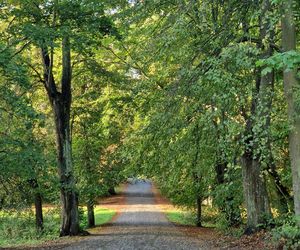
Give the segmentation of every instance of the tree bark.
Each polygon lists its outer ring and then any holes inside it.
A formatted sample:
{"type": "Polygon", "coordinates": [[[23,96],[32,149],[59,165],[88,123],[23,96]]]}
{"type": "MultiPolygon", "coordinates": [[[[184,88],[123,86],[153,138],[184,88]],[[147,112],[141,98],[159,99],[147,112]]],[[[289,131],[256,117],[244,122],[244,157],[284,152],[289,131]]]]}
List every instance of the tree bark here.
{"type": "Polygon", "coordinates": [[[95,222],[94,209],[94,205],[93,201],[89,200],[87,204],[88,220],[88,227],[90,228],[95,226],[95,222]]]}
{"type": "Polygon", "coordinates": [[[77,235],[79,232],[78,199],[75,189],[75,185],[73,175],[70,128],[71,89],[71,64],[70,45],[69,36],[64,36],[62,43],[62,68],[61,91],[60,93],[57,89],[52,71],[53,60],[53,56],[50,57],[46,46],[42,47],[42,56],[44,67],[44,83],[53,111],[55,123],[56,131],[57,157],[58,165],[58,169],[61,185],[60,184],[61,202],[62,207],[61,212],[61,223],[60,236],[73,235],[77,235]]]}
{"type": "Polygon", "coordinates": [[[40,192],[36,192],[35,195],[35,213],[36,223],[36,227],[38,231],[42,231],[43,229],[43,219],[42,202],[42,197],[40,193],[40,192]]]}
{"type": "Polygon", "coordinates": [[[28,180],[28,182],[32,189],[34,194],[35,215],[36,228],[38,232],[43,230],[43,220],[42,201],[42,197],[40,192],[38,188],[39,188],[39,186],[36,178],[35,178],[28,180]]]}
{"type": "Polygon", "coordinates": [[[242,169],[243,181],[244,197],[246,205],[247,213],[247,224],[246,233],[251,233],[256,231],[259,224],[264,224],[264,220],[265,216],[270,214],[270,209],[267,191],[264,178],[261,175],[260,165],[259,161],[253,159],[253,155],[245,153],[242,158],[242,169]]]}
{"type": "MultiPolygon", "coordinates": [[[[256,73],[257,74],[256,87],[253,96],[251,111],[253,116],[248,119],[246,126],[246,148],[241,160],[243,181],[244,196],[247,212],[247,227],[245,233],[251,233],[257,230],[259,224],[265,224],[265,219],[271,215],[270,207],[266,185],[265,177],[262,171],[264,166],[263,167],[262,156],[265,161],[269,161],[271,159],[265,155],[267,150],[259,151],[263,144],[261,144],[264,140],[268,141],[270,121],[271,106],[272,102],[273,77],[273,72],[261,76],[261,71],[259,68],[256,73]]],[[[260,23],[260,42],[258,46],[262,51],[261,57],[264,58],[272,55],[272,50],[270,46],[265,47],[262,42],[269,36],[273,35],[268,33],[270,22],[264,18],[270,9],[270,4],[269,0],[264,0],[262,4],[260,23]]]]}
{"type": "Polygon", "coordinates": [[[71,143],[70,132],[69,127],[68,120],[65,119],[65,115],[62,111],[62,107],[54,102],[55,118],[56,122],[57,140],[58,160],[59,172],[61,184],[60,190],[61,192],[61,201],[62,207],[60,236],[72,235],[76,235],[79,233],[79,229],[78,206],[77,195],[75,192],[75,185],[72,170],[72,164],[71,143]]]}
{"type": "Polygon", "coordinates": [[[196,223],[197,227],[201,227],[202,225],[202,197],[198,196],[200,197],[197,197],[197,219],[196,223]]]}
{"type": "MultiPolygon", "coordinates": [[[[201,194],[201,190],[202,191],[200,187],[201,185],[201,177],[197,172],[196,170],[193,174],[194,181],[197,187],[196,190],[196,208],[197,212],[196,225],[199,227],[203,226],[202,225],[202,198],[203,194],[201,194]]],[[[197,165],[199,160],[200,146],[200,133],[198,123],[195,127],[194,131],[195,137],[195,155],[193,164],[195,168],[195,170],[197,169],[197,165]]]]}
{"type": "MultiPolygon", "coordinates": [[[[284,80],[284,90],[287,101],[288,111],[288,118],[291,125],[291,128],[289,132],[289,152],[291,163],[293,183],[294,203],[294,208],[296,217],[300,217],[300,123],[299,110],[297,110],[295,102],[296,100],[295,92],[299,91],[299,82],[296,76],[298,70],[294,69],[294,70],[287,71],[285,70],[283,74],[284,80]]],[[[283,2],[282,32],[282,40],[283,50],[286,52],[296,50],[296,33],[295,22],[293,12],[293,0],[287,0],[283,2]]],[[[298,220],[298,225],[300,225],[300,220],[298,220]]]]}

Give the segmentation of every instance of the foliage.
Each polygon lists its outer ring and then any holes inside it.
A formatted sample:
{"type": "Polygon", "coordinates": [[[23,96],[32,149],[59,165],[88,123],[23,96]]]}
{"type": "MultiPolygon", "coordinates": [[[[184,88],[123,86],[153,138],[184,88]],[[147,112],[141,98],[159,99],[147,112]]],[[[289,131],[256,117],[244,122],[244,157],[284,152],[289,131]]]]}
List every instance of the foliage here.
{"type": "Polygon", "coordinates": [[[297,51],[290,51],[286,52],[278,53],[267,59],[261,60],[257,62],[258,67],[259,66],[266,66],[263,70],[263,74],[265,74],[272,71],[273,69],[282,70],[284,69],[288,71],[296,69],[300,66],[300,53],[297,51]]]}
{"type": "MultiPolygon", "coordinates": [[[[3,176],[3,190],[8,192],[10,184],[16,195],[10,195],[18,200],[6,202],[12,207],[23,205],[30,206],[37,195],[45,201],[55,203],[59,201],[58,189],[65,185],[63,177],[58,181],[53,161],[55,149],[53,142],[57,139],[57,151],[59,151],[59,140],[58,129],[52,122],[51,110],[56,116],[53,99],[55,95],[60,97],[65,96],[67,86],[60,86],[58,78],[65,78],[65,64],[61,65],[60,61],[65,62],[65,55],[59,55],[63,50],[62,40],[68,37],[72,54],[70,61],[74,62],[73,73],[78,74],[88,64],[95,62],[88,72],[93,72],[92,78],[97,74],[105,78],[107,70],[99,71],[101,67],[101,52],[96,53],[105,37],[113,37],[120,38],[111,20],[105,11],[109,4],[105,5],[98,1],[54,1],[8,1],[1,4],[0,22],[3,26],[1,36],[1,58],[0,63],[3,74],[10,86],[6,88],[3,95],[5,111],[12,103],[15,107],[7,116],[3,127],[20,141],[7,143],[8,138],[4,138],[7,147],[1,154],[7,153],[8,157],[4,155],[3,167],[10,171],[3,171],[8,176],[3,176]],[[45,87],[51,106],[45,107],[45,92],[40,90],[45,87]],[[20,131],[10,131],[9,122],[20,126],[20,131]],[[16,101],[7,102],[11,94],[16,101]],[[51,85],[47,76],[51,75],[51,85]],[[42,51],[42,58],[37,55],[42,51]],[[15,82],[21,86],[15,87],[15,82]],[[100,61],[95,60],[99,55],[100,61]],[[42,120],[38,111],[43,115],[42,120]],[[41,131],[45,137],[40,136],[41,131]],[[18,115],[23,115],[20,120],[18,115]],[[11,115],[15,116],[13,121],[11,115]]],[[[82,142],[81,134],[90,138],[90,134],[85,134],[80,131],[74,141],[75,149],[78,149],[77,165],[81,167],[78,171],[78,181],[82,202],[107,193],[107,186],[99,188],[99,183],[104,179],[109,183],[108,176],[98,177],[103,172],[92,171],[95,165],[99,165],[100,151],[113,142],[107,142],[102,144],[94,143],[99,137],[91,143],[87,141],[82,142]],[[93,152],[88,172],[86,166],[80,166],[85,159],[87,154],[93,152]],[[83,146],[85,148],[84,155],[80,154],[83,146]],[[91,175],[80,175],[85,172],[91,175]]],[[[94,128],[98,127],[91,135],[94,136],[102,133],[101,126],[94,120],[94,128]]],[[[70,77],[76,87],[82,84],[82,80],[70,77]]],[[[63,110],[64,118],[69,123],[68,111],[63,110]]],[[[93,81],[86,84],[96,86],[98,82],[93,81]]],[[[82,126],[90,126],[87,119],[82,126]]],[[[93,115],[101,114],[98,108],[93,115]]],[[[73,175],[71,167],[67,175],[73,175]]],[[[117,185],[119,181],[117,180],[111,185],[117,185]]],[[[68,98],[62,98],[64,103],[68,98]]],[[[63,174],[61,168],[58,174],[63,174]]],[[[87,97],[85,104],[90,101],[87,97]]],[[[88,77],[87,73],[82,77],[88,77]]],[[[2,86],[6,87],[4,81],[2,86]]],[[[117,170],[115,176],[119,175],[117,170]]]]}
{"type": "MultiPolygon", "coordinates": [[[[59,207],[55,208],[44,208],[44,228],[43,232],[36,233],[35,222],[33,218],[33,212],[31,209],[23,210],[5,210],[0,212],[0,246],[3,247],[23,245],[31,245],[54,239],[58,239],[59,228],[60,220],[59,211],[59,207]]],[[[96,207],[95,212],[96,225],[98,226],[109,222],[116,213],[114,210],[96,207]]],[[[85,230],[87,228],[86,219],[86,209],[83,209],[83,215],[81,227],[85,230]]]]}
{"type": "MultiPolygon", "coordinates": [[[[283,1],[211,1],[205,0],[193,1],[147,1],[45,0],[23,1],[17,0],[0,3],[0,193],[0,209],[7,208],[14,209],[32,206],[36,194],[40,194],[44,202],[58,205],[60,183],[55,166],[55,142],[56,132],[52,115],[52,108],[45,94],[45,72],[39,50],[47,51],[51,60],[50,70],[54,77],[57,93],[63,92],[58,80],[62,77],[62,40],[66,37],[70,38],[72,70],[72,99],[70,119],[72,138],[73,173],[80,205],[95,204],[98,197],[106,195],[127,177],[142,175],[153,179],[163,193],[175,204],[195,212],[206,199],[212,201],[212,212],[202,204],[202,222],[215,225],[223,230],[234,226],[240,234],[244,218],[244,210],[249,209],[248,186],[255,188],[257,183],[249,183],[253,172],[268,191],[261,195],[280,216],[292,212],[293,185],[299,185],[292,182],[291,161],[289,154],[289,135],[293,128],[287,114],[288,105],[283,88],[283,71],[299,73],[299,1],[292,1],[293,23],[296,27],[296,49],[283,52],[281,43],[283,32],[279,24],[284,16],[283,1]]],[[[288,247],[295,243],[298,238],[295,222],[288,220],[274,230],[276,236],[294,240],[286,240],[288,247]]],[[[169,212],[171,220],[185,221],[185,214],[169,212]]],[[[298,86],[293,88],[294,103],[297,109],[300,102],[298,86]]],[[[33,239],[33,222],[29,222],[32,232],[19,233],[22,237],[33,239]]],[[[49,221],[46,213],[44,234],[47,235],[49,221]]],[[[257,228],[271,226],[255,222],[257,228]]],[[[263,212],[257,210],[253,213],[262,218],[263,212]]],[[[49,235],[58,231],[56,223],[53,228],[49,235]]],[[[18,229],[27,220],[20,219],[18,229]]],[[[82,209],[82,228],[85,223],[82,209]]]]}
{"type": "Polygon", "coordinates": [[[298,225],[297,225],[295,216],[291,215],[285,215],[287,216],[282,216],[276,220],[276,224],[277,224],[276,228],[272,230],[272,234],[274,242],[278,245],[283,245],[285,250],[286,249],[297,249],[300,245],[300,230],[298,225]]]}
{"type": "Polygon", "coordinates": [[[174,222],[183,225],[194,226],[195,224],[195,220],[194,216],[190,213],[176,210],[169,210],[171,211],[166,211],[166,215],[168,219],[172,222],[174,222]]]}
{"type": "Polygon", "coordinates": [[[48,178],[47,174],[44,170],[46,161],[43,149],[43,142],[34,136],[34,131],[40,127],[43,122],[43,115],[35,110],[29,98],[30,93],[28,92],[32,86],[27,75],[27,70],[21,57],[14,57],[11,59],[15,52],[7,49],[1,53],[0,58],[2,59],[0,69],[1,70],[0,77],[1,81],[0,86],[1,105],[0,110],[1,121],[0,128],[1,137],[0,142],[1,176],[1,207],[18,207],[30,204],[32,201],[28,195],[30,188],[30,180],[44,178],[48,178]]]}
{"type": "Polygon", "coordinates": [[[58,237],[59,225],[60,220],[59,217],[59,213],[58,209],[50,209],[45,213],[44,218],[44,229],[43,233],[38,233],[37,235],[35,224],[33,217],[33,211],[30,209],[23,211],[4,211],[0,212],[1,227],[0,229],[1,233],[0,244],[1,246],[16,245],[23,245],[28,243],[35,244],[42,241],[55,239],[58,237]]]}

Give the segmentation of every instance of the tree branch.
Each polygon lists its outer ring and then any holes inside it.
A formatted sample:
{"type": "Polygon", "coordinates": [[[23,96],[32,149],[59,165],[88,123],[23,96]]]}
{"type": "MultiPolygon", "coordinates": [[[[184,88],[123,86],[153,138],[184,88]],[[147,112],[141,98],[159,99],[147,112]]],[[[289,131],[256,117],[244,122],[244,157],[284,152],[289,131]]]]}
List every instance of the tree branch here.
{"type": "Polygon", "coordinates": [[[36,75],[40,82],[44,84],[45,86],[45,78],[44,80],[41,74],[40,74],[36,68],[33,68],[35,67],[28,62],[25,62],[29,67],[30,68],[34,71],[36,75]]]}

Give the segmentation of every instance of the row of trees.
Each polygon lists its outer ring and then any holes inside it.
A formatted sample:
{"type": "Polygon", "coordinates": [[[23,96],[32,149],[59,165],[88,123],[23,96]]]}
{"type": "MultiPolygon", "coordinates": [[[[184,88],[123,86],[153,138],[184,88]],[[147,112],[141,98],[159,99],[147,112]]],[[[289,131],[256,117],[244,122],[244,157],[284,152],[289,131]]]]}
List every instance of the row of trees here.
{"type": "Polygon", "coordinates": [[[300,216],[299,150],[298,87],[299,54],[296,30],[300,27],[298,12],[300,8],[298,1],[285,0],[224,1],[220,0],[124,1],[17,0],[1,2],[1,50],[0,54],[1,78],[1,151],[1,191],[5,199],[0,204],[14,206],[23,199],[25,185],[35,199],[38,226],[42,227],[41,199],[51,202],[57,200],[57,190],[60,190],[62,213],[61,236],[79,234],[78,203],[87,204],[90,227],[93,223],[93,207],[96,197],[112,190],[121,180],[120,174],[125,167],[127,172],[141,173],[154,178],[163,192],[177,204],[197,209],[197,224],[201,226],[201,203],[210,196],[214,204],[230,225],[242,224],[243,209],[247,212],[247,232],[252,232],[272,218],[272,210],[281,215],[293,211],[300,216]],[[53,178],[55,151],[57,156],[59,178],[53,178]],[[14,200],[9,200],[9,190],[15,190],[14,200]],[[53,143],[56,136],[56,151],[53,143]]]}
{"type": "Polygon", "coordinates": [[[103,52],[108,50],[105,45],[120,37],[106,9],[112,9],[111,5],[102,1],[74,1],[52,0],[38,1],[4,1],[0,2],[1,44],[0,58],[1,96],[1,151],[1,183],[1,208],[18,208],[35,204],[37,228],[43,230],[43,217],[42,202],[57,203],[60,190],[61,214],[60,236],[76,235],[80,232],[78,208],[79,203],[87,205],[89,226],[95,226],[93,207],[97,198],[113,192],[114,188],[122,179],[120,172],[122,166],[115,155],[116,148],[122,143],[121,138],[129,117],[122,117],[120,106],[127,101],[128,92],[120,90],[126,82],[126,77],[119,73],[122,69],[114,70],[112,59],[103,52]],[[116,81],[119,85],[116,90],[116,81]]]}
{"type": "Polygon", "coordinates": [[[225,217],[229,225],[241,224],[243,209],[247,211],[247,224],[246,233],[256,231],[261,225],[265,225],[273,215],[272,211],[282,215],[292,211],[299,217],[299,169],[300,163],[298,103],[299,99],[299,54],[297,50],[299,35],[295,33],[300,26],[298,13],[300,9],[299,1],[273,1],[269,0],[253,1],[177,1],[138,2],[125,13],[124,22],[129,24],[128,53],[129,59],[138,73],[140,88],[135,100],[139,101],[135,130],[129,136],[123,148],[123,155],[128,158],[129,165],[155,178],[163,191],[176,203],[197,209],[197,224],[201,226],[201,202],[211,196],[214,205],[225,217]]]}

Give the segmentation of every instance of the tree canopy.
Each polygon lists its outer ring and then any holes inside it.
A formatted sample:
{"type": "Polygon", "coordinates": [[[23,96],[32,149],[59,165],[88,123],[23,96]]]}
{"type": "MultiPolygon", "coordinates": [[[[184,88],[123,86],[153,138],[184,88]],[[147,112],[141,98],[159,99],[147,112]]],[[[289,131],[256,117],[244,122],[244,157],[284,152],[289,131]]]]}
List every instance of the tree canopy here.
{"type": "Polygon", "coordinates": [[[288,223],[300,231],[300,121],[299,117],[300,49],[300,2],[295,0],[263,0],[243,1],[201,0],[109,1],[87,0],[13,0],[0,2],[0,209],[23,209],[35,204],[37,227],[43,231],[42,203],[60,203],[61,212],[60,236],[80,234],[78,206],[88,206],[89,226],[94,226],[93,209],[98,197],[114,193],[114,188],[129,177],[141,175],[151,179],[173,203],[195,212],[197,226],[203,225],[202,205],[209,203],[223,220],[227,227],[242,226],[247,234],[274,224],[281,229],[288,223]],[[290,216],[292,222],[278,222],[279,218],[290,216]]]}

